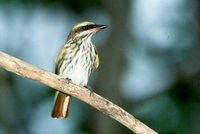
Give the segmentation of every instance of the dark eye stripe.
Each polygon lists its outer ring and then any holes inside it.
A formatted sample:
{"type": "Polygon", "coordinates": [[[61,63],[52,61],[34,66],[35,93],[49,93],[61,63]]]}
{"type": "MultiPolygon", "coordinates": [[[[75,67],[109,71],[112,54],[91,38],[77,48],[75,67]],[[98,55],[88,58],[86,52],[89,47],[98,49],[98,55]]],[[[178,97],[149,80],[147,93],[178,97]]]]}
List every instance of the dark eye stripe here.
{"type": "Polygon", "coordinates": [[[94,25],[85,25],[87,26],[83,26],[79,28],[78,29],[77,31],[79,32],[91,29],[95,27],[94,25]]]}

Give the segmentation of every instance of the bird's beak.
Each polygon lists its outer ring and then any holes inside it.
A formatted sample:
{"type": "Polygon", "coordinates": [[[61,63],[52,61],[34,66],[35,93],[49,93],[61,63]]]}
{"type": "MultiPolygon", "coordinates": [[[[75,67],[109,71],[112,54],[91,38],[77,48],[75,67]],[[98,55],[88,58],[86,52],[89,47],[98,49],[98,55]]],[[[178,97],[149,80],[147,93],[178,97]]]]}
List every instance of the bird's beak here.
{"type": "Polygon", "coordinates": [[[107,28],[107,26],[105,25],[101,25],[95,24],[94,28],[90,30],[92,30],[94,32],[98,32],[102,30],[103,29],[107,28]]]}
{"type": "Polygon", "coordinates": [[[95,30],[96,28],[98,32],[99,31],[108,27],[105,25],[100,25],[96,24],[95,26],[95,30]]]}
{"type": "Polygon", "coordinates": [[[100,25],[96,24],[95,27],[101,30],[107,28],[107,26],[105,25],[100,25]]]}

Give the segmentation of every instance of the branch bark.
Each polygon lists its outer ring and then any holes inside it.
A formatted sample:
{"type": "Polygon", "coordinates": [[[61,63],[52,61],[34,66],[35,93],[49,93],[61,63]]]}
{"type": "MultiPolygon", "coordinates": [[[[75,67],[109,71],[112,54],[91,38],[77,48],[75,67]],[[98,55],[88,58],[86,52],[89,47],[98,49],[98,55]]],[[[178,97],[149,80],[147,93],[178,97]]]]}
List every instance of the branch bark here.
{"type": "Polygon", "coordinates": [[[108,100],[93,92],[91,95],[91,92],[86,88],[77,86],[69,81],[62,78],[57,75],[38,68],[31,65],[20,60],[5,53],[0,51],[0,66],[8,71],[12,72],[18,75],[37,81],[46,85],[56,90],[70,95],[88,104],[97,109],[101,112],[109,116],[125,126],[137,134],[157,134],[157,132],[156,132],[144,124],[127,112],[118,106],[109,101],[108,100]]]}

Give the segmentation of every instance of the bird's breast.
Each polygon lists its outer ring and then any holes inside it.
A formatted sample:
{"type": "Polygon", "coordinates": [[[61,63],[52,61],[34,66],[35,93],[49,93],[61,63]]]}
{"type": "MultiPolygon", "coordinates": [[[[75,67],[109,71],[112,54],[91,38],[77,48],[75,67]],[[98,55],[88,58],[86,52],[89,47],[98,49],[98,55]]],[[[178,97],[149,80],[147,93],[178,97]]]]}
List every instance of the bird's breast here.
{"type": "Polygon", "coordinates": [[[66,62],[68,64],[63,70],[60,74],[62,77],[71,79],[75,84],[82,85],[87,85],[88,79],[92,70],[95,59],[95,49],[93,45],[91,44],[87,44],[85,45],[81,44],[77,50],[76,53],[74,52],[73,56],[68,56],[64,62],[66,62]]]}

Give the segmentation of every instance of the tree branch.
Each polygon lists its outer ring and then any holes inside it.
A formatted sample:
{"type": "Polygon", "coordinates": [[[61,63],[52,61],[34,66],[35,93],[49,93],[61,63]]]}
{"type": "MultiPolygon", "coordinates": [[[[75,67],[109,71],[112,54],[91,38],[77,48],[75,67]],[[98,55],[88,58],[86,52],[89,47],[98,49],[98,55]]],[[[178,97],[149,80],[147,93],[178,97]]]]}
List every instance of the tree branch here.
{"type": "Polygon", "coordinates": [[[82,87],[80,87],[62,78],[57,75],[38,68],[24,62],[18,59],[0,51],[0,66],[8,71],[12,72],[21,76],[37,81],[46,85],[61,92],[68,94],[81,100],[95,108],[119,122],[137,134],[156,134],[158,133],[152,130],[152,129],[148,127],[130,114],[118,106],[109,101],[95,93],[90,94],[92,93],[87,89],[82,87]]]}

